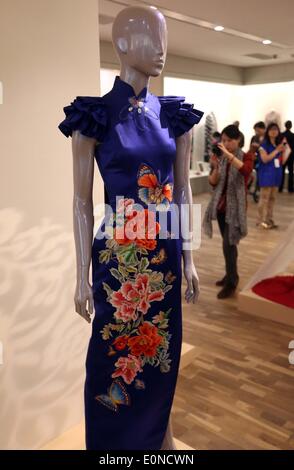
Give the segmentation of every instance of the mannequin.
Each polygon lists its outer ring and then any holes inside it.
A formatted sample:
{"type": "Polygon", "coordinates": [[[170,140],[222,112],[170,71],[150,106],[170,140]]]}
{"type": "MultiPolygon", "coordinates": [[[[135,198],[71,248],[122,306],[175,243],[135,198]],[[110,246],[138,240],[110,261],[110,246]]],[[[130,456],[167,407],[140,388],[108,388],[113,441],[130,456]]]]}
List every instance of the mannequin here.
{"type": "Polygon", "coordinates": [[[275,122],[281,129],[281,116],[279,112],[272,108],[266,115],[265,118],[265,125],[268,126],[271,122],[275,122]]]}
{"type": "MultiPolygon", "coordinates": [[[[118,55],[121,65],[120,74],[117,80],[124,87],[130,87],[137,97],[143,89],[148,93],[150,78],[160,75],[164,66],[167,50],[167,31],[165,19],[161,12],[154,7],[131,6],[124,9],[117,15],[113,24],[112,37],[114,47],[118,55]]],[[[92,195],[95,152],[100,143],[97,138],[86,136],[80,130],[72,128],[72,144],[74,187],[73,210],[75,245],[76,249],[76,267],[77,279],[74,300],[76,312],[90,324],[94,310],[93,289],[89,282],[89,270],[91,262],[91,254],[93,238],[93,224],[94,224],[92,195]]],[[[188,204],[190,208],[190,230],[192,234],[192,197],[189,179],[191,140],[192,134],[190,130],[176,138],[176,155],[173,168],[174,174],[174,200],[178,205],[180,210],[182,204],[188,204]]],[[[189,303],[195,303],[199,295],[199,282],[197,272],[193,260],[191,246],[182,250],[183,270],[187,284],[185,292],[185,300],[189,303]]],[[[173,440],[171,419],[169,419],[161,449],[171,450],[176,448],[173,440]]]]}

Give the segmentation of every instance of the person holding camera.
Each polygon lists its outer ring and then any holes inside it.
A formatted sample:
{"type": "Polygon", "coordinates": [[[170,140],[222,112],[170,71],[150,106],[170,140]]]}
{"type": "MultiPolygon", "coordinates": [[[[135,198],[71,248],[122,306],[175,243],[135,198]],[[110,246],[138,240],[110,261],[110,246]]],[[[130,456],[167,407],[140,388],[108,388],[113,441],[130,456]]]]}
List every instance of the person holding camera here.
{"type": "Polygon", "coordinates": [[[260,196],[258,208],[258,218],[256,225],[264,229],[271,229],[279,227],[273,220],[273,211],[277,193],[282,180],[282,175],[283,171],[282,166],[286,162],[287,158],[288,144],[285,136],[281,134],[280,129],[277,123],[270,123],[267,127],[264,139],[259,149],[259,160],[258,177],[260,189],[260,196]]]}
{"type": "Polygon", "coordinates": [[[237,267],[237,258],[238,256],[237,245],[241,239],[247,235],[247,182],[253,168],[254,156],[254,152],[250,151],[246,153],[240,148],[240,140],[242,136],[237,126],[233,125],[229,125],[222,130],[221,137],[221,142],[213,147],[213,153],[210,160],[211,166],[211,171],[209,177],[209,182],[213,188],[212,196],[204,215],[203,226],[204,232],[210,237],[212,237],[212,220],[217,219],[223,242],[223,253],[225,261],[226,272],[223,278],[215,283],[222,288],[216,296],[220,299],[226,298],[232,295],[236,289],[239,281],[239,277],[237,267]]]}

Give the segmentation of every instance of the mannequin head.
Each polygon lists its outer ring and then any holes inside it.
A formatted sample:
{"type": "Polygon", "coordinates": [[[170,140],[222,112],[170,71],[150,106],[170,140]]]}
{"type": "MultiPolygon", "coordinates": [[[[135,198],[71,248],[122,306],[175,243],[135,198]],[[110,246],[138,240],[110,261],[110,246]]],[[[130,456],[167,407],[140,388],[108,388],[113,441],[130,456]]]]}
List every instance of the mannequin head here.
{"type": "Polygon", "coordinates": [[[165,63],[167,48],[167,30],[165,18],[159,10],[151,6],[133,6],[122,9],[114,20],[112,30],[112,39],[114,47],[121,63],[122,75],[127,77],[128,81],[134,81],[135,77],[138,73],[143,75],[156,77],[161,73],[165,63]]]}

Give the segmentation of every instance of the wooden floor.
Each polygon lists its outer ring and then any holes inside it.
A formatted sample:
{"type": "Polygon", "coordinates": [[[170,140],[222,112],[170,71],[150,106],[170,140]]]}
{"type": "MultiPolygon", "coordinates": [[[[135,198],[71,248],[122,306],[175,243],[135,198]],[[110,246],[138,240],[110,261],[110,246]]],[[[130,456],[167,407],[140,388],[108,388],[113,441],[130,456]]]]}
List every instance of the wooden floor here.
{"type": "MultiPolygon", "coordinates": [[[[213,239],[203,238],[200,250],[194,252],[194,260],[200,279],[201,293],[197,304],[183,304],[183,317],[184,341],[196,347],[192,362],[180,371],[173,408],[173,428],[175,437],[195,449],[294,449],[294,366],[289,364],[289,343],[294,337],[294,328],[245,314],[237,310],[237,298],[222,300],[215,298],[218,290],[214,283],[223,276],[224,263],[222,254],[221,239],[216,224],[213,239]]],[[[238,260],[241,289],[274,247],[294,216],[294,195],[278,194],[274,220],[280,225],[278,230],[263,231],[255,227],[257,205],[248,196],[248,221],[249,235],[240,243],[238,260]]],[[[202,216],[209,198],[209,193],[194,198],[194,202],[202,203],[202,216]]],[[[186,282],[183,276],[183,296],[186,286],[186,282]]]]}

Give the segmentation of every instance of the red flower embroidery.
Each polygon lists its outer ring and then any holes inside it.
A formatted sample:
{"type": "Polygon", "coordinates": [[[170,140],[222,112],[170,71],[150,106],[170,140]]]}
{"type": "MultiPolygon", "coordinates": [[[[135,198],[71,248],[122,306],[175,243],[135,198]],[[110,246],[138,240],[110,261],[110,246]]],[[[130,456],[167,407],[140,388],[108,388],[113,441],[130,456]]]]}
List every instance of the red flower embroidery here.
{"type": "Polygon", "coordinates": [[[125,221],[124,226],[119,226],[114,229],[114,238],[118,244],[123,245],[134,243],[138,246],[142,246],[149,250],[154,250],[157,244],[156,237],[160,230],[160,224],[156,220],[155,213],[146,209],[139,211],[132,209],[130,203],[127,205],[127,209],[125,216],[125,221]]]}
{"type": "Polygon", "coordinates": [[[136,376],[138,372],[142,372],[143,370],[141,366],[141,362],[139,358],[131,355],[130,353],[127,357],[121,357],[116,361],[115,365],[117,368],[112,375],[113,378],[119,377],[121,376],[127,384],[129,384],[133,381],[136,376]]]}
{"type": "MultiPolygon", "coordinates": [[[[163,281],[163,272],[152,272],[152,265],[162,263],[166,258],[166,254],[163,248],[149,260],[146,250],[150,251],[155,249],[157,245],[157,235],[160,231],[160,226],[156,219],[156,212],[146,209],[135,210],[134,199],[128,198],[119,201],[115,219],[114,239],[116,243],[106,241],[106,249],[99,251],[99,262],[107,263],[111,260],[116,259],[118,267],[110,269],[111,273],[120,283],[120,289],[115,291],[112,286],[104,282],[103,286],[107,294],[107,300],[115,309],[113,316],[116,322],[105,325],[101,331],[104,340],[109,340],[113,335],[113,330],[117,330],[118,336],[112,339],[108,354],[112,356],[121,350],[124,355],[117,358],[112,378],[121,377],[127,385],[135,381],[135,388],[145,388],[144,383],[136,378],[137,374],[143,371],[143,367],[147,364],[160,368],[161,372],[165,373],[169,371],[171,361],[168,350],[171,336],[167,330],[171,308],[152,317],[154,322],[147,321],[148,317],[144,317],[153,302],[162,300],[175,278],[170,271],[163,281]]],[[[107,405],[107,403],[100,399],[100,403],[107,405]]],[[[142,192],[143,188],[140,188],[141,200],[142,192]]]]}
{"type": "Polygon", "coordinates": [[[130,198],[120,198],[118,201],[117,209],[117,213],[122,213],[129,214],[131,211],[132,213],[134,203],[135,203],[134,199],[130,198]]]}
{"type": "Polygon", "coordinates": [[[129,337],[130,336],[124,335],[120,336],[118,336],[112,343],[117,350],[123,350],[127,346],[129,337]]]}
{"type": "Polygon", "coordinates": [[[137,310],[146,315],[152,301],[161,301],[164,297],[164,293],[162,289],[151,291],[149,280],[149,275],[139,273],[136,278],[135,282],[129,281],[124,282],[119,290],[112,293],[110,300],[112,306],[116,307],[116,311],[114,315],[117,319],[121,319],[125,322],[137,319],[137,310]]]}
{"type": "Polygon", "coordinates": [[[148,322],[144,322],[138,329],[139,329],[140,334],[136,336],[129,338],[128,343],[130,350],[133,355],[138,356],[143,355],[151,357],[155,356],[157,351],[157,347],[162,343],[163,337],[158,334],[158,328],[148,322]]]}

